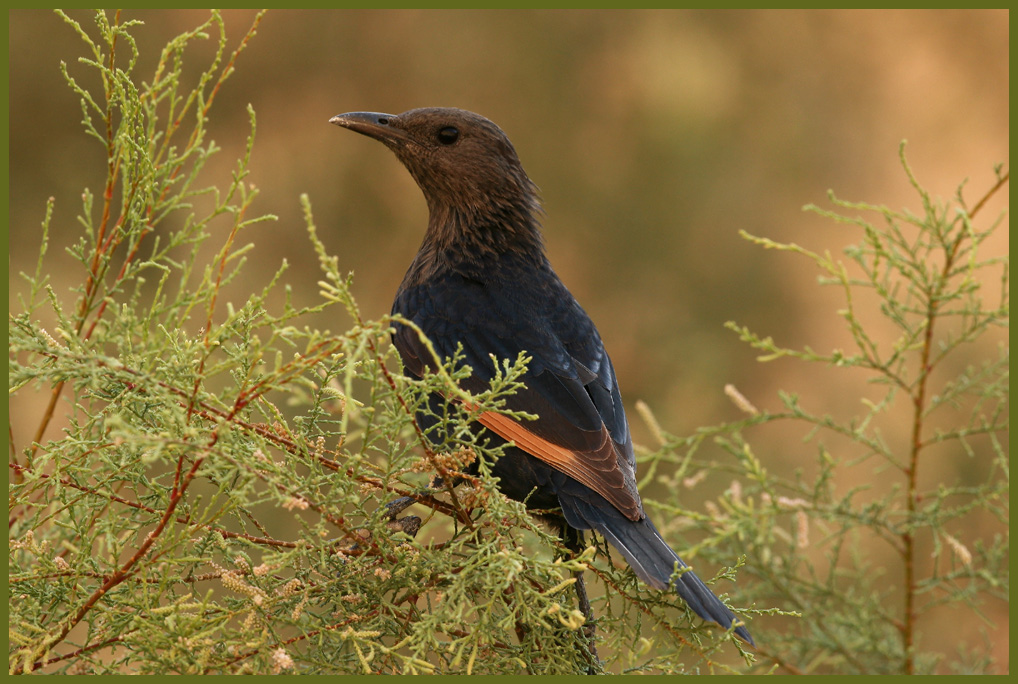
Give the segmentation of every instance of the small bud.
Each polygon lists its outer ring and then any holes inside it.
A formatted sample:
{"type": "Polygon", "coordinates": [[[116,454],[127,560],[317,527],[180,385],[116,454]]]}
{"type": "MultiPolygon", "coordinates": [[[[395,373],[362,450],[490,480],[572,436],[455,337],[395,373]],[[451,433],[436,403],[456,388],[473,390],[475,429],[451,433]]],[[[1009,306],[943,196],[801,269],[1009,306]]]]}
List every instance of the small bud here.
{"type": "Polygon", "coordinates": [[[283,504],[283,507],[287,510],[291,510],[295,509],[304,510],[308,509],[310,504],[307,501],[300,497],[293,497],[283,504]]]}
{"type": "Polygon", "coordinates": [[[282,670],[291,669],[294,667],[294,663],[292,659],[282,647],[273,652],[272,657],[273,665],[272,670],[274,674],[279,674],[282,670]]]}
{"type": "Polygon", "coordinates": [[[970,551],[962,543],[952,536],[945,533],[945,538],[954,555],[960,562],[966,566],[970,566],[972,562],[972,556],[970,551]]]}
{"type": "Polygon", "coordinates": [[[725,516],[722,514],[718,506],[712,501],[705,501],[704,506],[710,516],[716,520],[724,519],[725,516]]]}
{"type": "Polygon", "coordinates": [[[651,411],[650,407],[646,403],[641,400],[636,402],[636,409],[647,425],[655,439],[660,446],[664,446],[667,441],[661,428],[656,418],[651,411]]]}
{"type": "Polygon", "coordinates": [[[693,475],[685,478],[682,481],[683,486],[689,489],[693,488],[707,477],[707,469],[702,469],[693,475]]]}
{"type": "Polygon", "coordinates": [[[808,517],[803,510],[799,510],[796,514],[797,527],[796,538],[796,544],[798,548],[803,549],[808,548],[809,544],[809,522],[808,517]]]}
{"type": "Polygon", "coordinates": [[[741,483],[736,480],[733,480],[728,490],[732,502],[738,506],[742,506],[742,494],[741,483]]]}
{"type": "Polygon", "coordinates": [[[59,344],[49,333],[48,331],[43,328],[41,330],[42,335],[47,342],[48,346],[59,349],[64,349],[63,345],[59,344]]]}
{"type": "Polygon", "coordinates": [[[735,386],[731,384],[726,384],[724,388],[724,392],[733,402],[738,408],[744,412],[754,416],[759,415],[759,411],[745,396],[741,394],[735,386]]]}

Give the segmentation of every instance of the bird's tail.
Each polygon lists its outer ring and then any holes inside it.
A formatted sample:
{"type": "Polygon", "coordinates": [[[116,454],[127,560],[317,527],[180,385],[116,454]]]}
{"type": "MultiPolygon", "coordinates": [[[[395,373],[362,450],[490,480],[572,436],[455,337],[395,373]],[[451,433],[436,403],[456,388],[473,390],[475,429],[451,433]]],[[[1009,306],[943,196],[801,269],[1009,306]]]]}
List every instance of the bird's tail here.
{"type": "MultiPolygon", "coordinates": [[[[596,506],[584,500],[571,499],[561,501],[567,524],[578,529],[593,529],[602,534],[626,559],[638,577],[654,588],[666,589],[676,568],[688,567],[664,540],[648,517],[635,523],[610,506],[596,506]]],[[[699,617],[716,623],[728,630],[737,619],[730,610],[721,602],[694,572],[686,571],[672,583],[676,592],[699,617]]],[[[755,645],[746,627],[739,625],[733,632],[748,644],[755,645]]]]}

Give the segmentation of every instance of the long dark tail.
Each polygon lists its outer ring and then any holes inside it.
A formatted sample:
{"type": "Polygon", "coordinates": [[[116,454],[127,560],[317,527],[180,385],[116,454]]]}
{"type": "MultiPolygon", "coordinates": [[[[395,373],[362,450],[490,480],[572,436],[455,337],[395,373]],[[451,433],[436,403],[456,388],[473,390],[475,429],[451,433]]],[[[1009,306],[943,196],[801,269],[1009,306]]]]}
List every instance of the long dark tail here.
{"type": "MultiPolygon", "coordinates": [[[[636,522],[631,521],[610,505],[600,506],[570,497],[560,497],[563,512],[569,525],[578,529],[593,529],[600,533],[617,549],[621,552],[638,577],[654,588],[665,589],[669,587],[669,580],[675,569],[688,567],[663,539],[649,518],[636,522]]],[[[701,619],[712,621],[727,629],[738,619],[711,591],[693,571],[686,571],[673,583],[675,591],[701,619]]],[[[756,645],[745,626],[737,626],[733,632],[749,645],[756,645]]]]}

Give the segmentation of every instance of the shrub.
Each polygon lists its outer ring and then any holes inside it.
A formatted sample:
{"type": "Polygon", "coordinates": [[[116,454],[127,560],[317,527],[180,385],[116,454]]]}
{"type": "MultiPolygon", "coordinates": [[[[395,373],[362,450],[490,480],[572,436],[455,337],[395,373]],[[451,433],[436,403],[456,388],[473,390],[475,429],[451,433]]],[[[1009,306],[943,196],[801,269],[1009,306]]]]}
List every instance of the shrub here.
{"type": "MultiPolygon", "coordinates": [[[[351,294],[351,282],[318,240],[308,197],[302,197],[308,237],[322,267],[321,302],[299,309],[286,297],[285,262],[236,305],[223,292],[246,275],[243,230],[272,216],[251,216],[257,192],[245,181],[255,135],[254,111],[248,144],[224,190],[207,180],[206,161],[219,150],[205,135],[213,103],[262,19],[261,13],[231,53],[220,14],[167,44],[149,81],[134,74],[139,52],[128,22],[99,11],[93,31],[63,15],[89,51],[80,63],[100,76],[101,92],[88,90],[63,66],[66,82],[80,96],[84,128],[105,150],[106,181],[100,197],[84,192],[80,235],[69,245],[51,241],[54,201],[45,208],[39,259],[9,320],[9,397],[37,422],[10,426],[9,671],[15,672],[117,673],[121,672],[506,673],[754,671],[874,673],[936,671],[939,661],[922,647],[922,620],[943,604],[978,613],[981,601],[1007,600],[1007,345],[977,367],[951,366],[961,349],[1008,325],[1006,257],[986,258],[977,250],[1000,222],[979,229],[973,221],[983,205],[935,204],[911,177],[924,206],[923,216],[836,201],[840,209],[877,214],[883,225],[814,209],[861,231],[861,244],[846,251],[851,267],[793,245],[749,239],[811,258],[847,296],[843,315],[857,349],[827,354],[784,348],[741,327],[731,326],[767,360],[784,358],[865,373],[879,392],[858,416],[834,417],[806,407],[794,394],[782,394],[780,411],[761,411],[730,389],[749,417],[679,437],[664,432],[647,406],[637,406],[658,442],[638,451],[643,480],[670,484],[666,501],[644,501],[667,538],[697,530],[701,541],[691,549],[673,542],[688,560],[742,559],[735,606],[751,618],[760,649],[747,653],[693,617],[677,597],[643,587],[628,569],[612,566],[600,540],[576,558],[524,506],[501,496],[485,465],[499,453],[477,437],[466,409],[450,408],[440,419],[448,440],[435,449],[413,419],[429,392],[460,393],[457,358],[420,382],[404,377],[387,336],[393,319],[365,320],[351,294]],[[815,452],[811,471],[787,477],[771,473],[745,436],[777,422],[805,426],[815,452]],[[572,585],[582,569],[591,585],[601,662],[592,664],[572,585]],[[733,484],[703,515],[682,508],[678,494],[705,477],[724,477],[733,484]],[[80,266],[80,284],[69,296],[52,285],[45,256],[52,246],[68,250],[80,266]],[[213,35],[217,54],[190,90],[183,87],[187,44],[213,35]],[[860,312],[859,290],[899,334],[892,345],[878,343],[860,312]],[[881,419],[904,404],[912,437],[902,451],[880,431],[881,419]],[[309,315],[328,309],[345,312],[350,328],[336,335],[303,323],[309,315]],[[482,472],[459,486],[428,486],[431,476],[456,473],[477,458],[482,472]],[[939,478],[938,461],[962,458],[970,475],[963,483],[939,478]],[[860,468],[891,486],[846,486],[845,473],[860,468]],[[1001,273],[999,301],[986,303],[984,272],[1001,273]],[[893,549],[896,567],[876,568],[873,543],[893,549]],[[409,496],[424,521],[386,505],[409,496]],[[987,520],[1000,532],[977,536],[972,523],[987,520]],[[284,303],[274,311],[269,296],[282,290],[284,303]]],[[[502,360],[490,390],[469,398],[474,411],[502,411],[529,359],[502,360]]],[[[993,665],[973,647],[950,662],[954,668],[990,669],[993,665]]],[[[712,582],[723,592],[736,569],[724,569],[712,582]]]]}

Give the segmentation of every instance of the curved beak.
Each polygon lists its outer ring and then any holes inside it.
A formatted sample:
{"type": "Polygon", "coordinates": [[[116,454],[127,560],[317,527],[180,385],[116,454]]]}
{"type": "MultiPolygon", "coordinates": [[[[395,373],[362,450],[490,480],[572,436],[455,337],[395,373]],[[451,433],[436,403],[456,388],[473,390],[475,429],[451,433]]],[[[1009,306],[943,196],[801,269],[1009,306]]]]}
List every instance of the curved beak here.
{"type": "Polygon", "coordinates": [[[399,119],[396,115],[374,112],[349,112],[332,117],[328,122],[349,129],[380,141],[400,141],[408,139],[407,133],[393,124],[399,119]]]}

